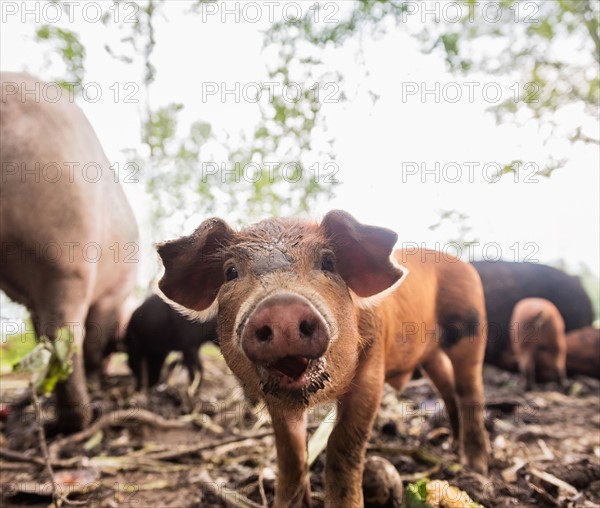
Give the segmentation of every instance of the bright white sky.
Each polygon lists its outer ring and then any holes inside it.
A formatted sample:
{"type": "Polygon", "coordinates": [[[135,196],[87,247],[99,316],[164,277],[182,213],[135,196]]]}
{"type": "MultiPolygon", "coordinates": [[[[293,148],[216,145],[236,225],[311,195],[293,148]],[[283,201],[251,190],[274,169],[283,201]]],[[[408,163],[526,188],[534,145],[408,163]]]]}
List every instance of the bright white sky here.
{"type": "MultiPolygon", "coordinates": [[[[497,126],[481,91],[486,84],[492,97],[499,82],[507,98],[512,84],[497,77],[459,77],[447,73],[441,54],[423,55],[417,42],[407,34],[408,25],[390,26],[386,36],[351,40],[341,49],[326,48],[321,57],[329,67],[341,70],[346,77],[345,90],[349,101],[324,105],[329,132],[334,134],[339,181],[336,198],[320,204],[312,213],[317,219],[333,208],[346,209],[363,222],[387,226],[398,232],[401,244],[414,242],[440,248],[457,230],[450,225],[432,232],[427,228],[438,221],[440,210],[455,209],[469,216],[468,223],[482,245],[473,251],[479,257],[525,260],[550,263],[563,258],[575,271],[582,262],[599,273],[599,154],[597,146],[573,145],[559,139],[544,145],[545,135],[534,124],[497,126]],[[570,163],[547,179],[527,171],[518,177],[505,175],[495,184],[487,183],[481,169],[486,163],[501,164],[517,158],[541,166],[549,158],[568,158],[570,163]],[[402,95],[409,83],[444,90],[451,99],[459,89],[463,98],[453,103],[430,94],[424,102],[419,95],[402,95]],[[465,81],[477,82],[472,102],[465,81]],[[423,164],[431,173],[408,174],[423,164]],[[450,165],[436,177],[435,164],[450,165]],[[368,90],[381,96],[374,105],[368,90]],[[470,178],[468,163],[477,163],[470,178]]],[[[185,106],[180,118],[183,124],[201,119],[212,124],[214,131],[236,137],[242,132],[251,133],[258,118],[257,105],[230,97],[224,103],[217,95],[202,99],[202,83],[244,84],[265,81],[268,52],[264,52],[262,30],[267,26],[268,10],[264,7],[261,23],[236,22],[232,13],[223,24],[220,12],[203,21],[201,16],[185,14],[186,2],[166,2],[165,15],[156,22],[157,42],[153,58],[158,74],[151,91],[153,107],[181,101],[185,106]]],[[[103,51],[107,29],[99,23],[86,22],[82,13],[83,2],[74,10],[75,23],[58,23],[78,32],[87,50],[85,82],[98,82],[104,95],[97,103],[78,101],[94,125],[110,161],[125,161],[122,149],[137,146],[139,135],[139,105],[113,101],[111,85],[117,82],[122,94],[132,90],[124,84],[138,81],[141,67],[117,62],[103,51]]],[[[61,75],[61,67],[41,54],[40,45],[33,41],[34,16],[6,11],[6,4],[15,4],[20,10],[22,2],[2,2],[1,61],[3,70],[26,70],[48,80],[61,75]]],[[[143,182],[124,184],[141,226],[148,259],[153,259],[149,233],[148,202],[143,182]]],[[[577,106],[563,112],[559,122],[565,133],[585,121],[577,106]]],[[[174,226],[172,236],[192,229],[206,217],[196,217],[187,224],[174,226]]],[[[139,282],[146,285],[153,268],[145,268],[139,282]]],[[[89,8],[87,18],[94,18],[94,8],[89,8]]],[[[288,3],[280,2],[275,14],[288,3]]],[[[132,13],[123,9],[121,17],[132,13]]]]}

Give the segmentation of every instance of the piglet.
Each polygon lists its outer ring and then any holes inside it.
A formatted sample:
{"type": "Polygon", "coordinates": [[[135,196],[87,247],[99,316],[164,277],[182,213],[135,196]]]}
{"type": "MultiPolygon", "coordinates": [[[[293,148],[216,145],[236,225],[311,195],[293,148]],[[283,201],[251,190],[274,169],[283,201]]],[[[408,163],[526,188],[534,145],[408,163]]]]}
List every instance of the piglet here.
{"type": "Polygon", "coordinates": [[[170,351],[181,351],[183,355],[183,362],[188,371],[190,382],[194,380],[196,375],[201,376],[203,369],[199,357],[199,347],[203,344],[209,342],[218,343],[215,318],[206,323],[193,321],[174,309],[157,295],[152,295],[143,302],[134,312],[127,328],[125,339],[128,355],[128,362],[137,382],[137,389],[149,389],[158,383],[163,363],[170,351]]]}
{"type": "Polygon", "coordinates": [[[518,302],[513,309],[510,328],[512,349],[525,385],[525,390],[530,390],[534,387],[536,380],[543,382],[556,382],[563,386],[566,382],[566,359],[567,349],[565,335],[565,325],[560,313],[554,304],[548,300],[541,298],[526,298],[518,302]]]}
{"type": "Polygon", "coordinates": [[[208,219],[192,235],[160,245],[158,250],[166,270],[158,286],[174,306],[195,311],[199,319],[217,318],[221,349],[226,362],[239,379],[248,396],[265,400],[273,424],[279,473],[274,506],[311,506],[306,454],[306,412],[309,407],[328,400],[338,401],[338,420],[327,444],[326,499],[333,506],[363,506],[361,483],[366,446],[381,398],[385,379],[399,389],[409,380],[413,369],[422,363],[447,402],[466,463],[481,473],[487,471],[487,444],[482,415],[483,393],[481,375],[485,345],[485,315],[482,286],[473,268],[455,259],[442,263],[423,263],[419,250],[406,258],[408,270],[397,263],[405,255],[400,251],[391,257],[398,236],[388,229],[361,224],[345,211],[331,211],[319,224],[308,221],[282,218],[265,220],[236,232],[221,219],[208,219]],[[414,264],[415,276],[400,284],[414,264]]]}

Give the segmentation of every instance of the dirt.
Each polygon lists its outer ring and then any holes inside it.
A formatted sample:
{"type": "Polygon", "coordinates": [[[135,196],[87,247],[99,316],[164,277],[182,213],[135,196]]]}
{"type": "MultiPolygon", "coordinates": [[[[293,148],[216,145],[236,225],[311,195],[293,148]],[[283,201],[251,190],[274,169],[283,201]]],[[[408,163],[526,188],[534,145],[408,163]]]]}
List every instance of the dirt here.
{"type": "MultiPolygon", "coordinates": [[[[96,416],[107,415],[103,429],[81,440],[59,445],[54,472],[60,492],[88,507],[215,507],[230,506],[259,506],[272,503],[276,471],[274,443],[266,410],[245,400],[242,391],[218,354],[203,348],[205,375],[198,398],[187,396],[184,380],[177,369],[168,382],[144,396],[134,393],[132,378],[123,374],[110,376],[101,390],[92,392],[96,416]],[[149,421],[146,415],[157,415],[156,421],[149,421]]],[[[487,507],[600,506],[600,380],[577,376],[561,391],[549,384],[534,392],[523,393],[517,375],[486,366],[484,373],[486,392],[486,420],[492,449],[489,474],[485,477],[460,469],[440,400],[426,379],[414,379],[399,397],[387,386],[369,444],[368,454],[386,458],[397,468],[405,485],[424,477],[445,480],[467,492],[471,498],[487,507]]],[[[26,462],[41,458],[39,430],[34,409],[30,405],[21,411],[0,411],[0,447],[17,452],[17,458],[0,454],[1,506],[50,506],[52,488],[45,465],[26,462]]],[[[314,506],[322,508],[325,454],[321,453],[310,468],[314,506]]],[[[0,378],[0,396],[4,402],[15,397],[17,382],[10,375],[0,378]]],[[[310,411],[309,428],[315,429],[334,405],[324,405],[310,411]]],[[[51,433],[52,409],[50,401],[41,404],[47,432],[51,433]]],[[[47,441],[52,452],[62,436],[48,436],[47,441]]]]}

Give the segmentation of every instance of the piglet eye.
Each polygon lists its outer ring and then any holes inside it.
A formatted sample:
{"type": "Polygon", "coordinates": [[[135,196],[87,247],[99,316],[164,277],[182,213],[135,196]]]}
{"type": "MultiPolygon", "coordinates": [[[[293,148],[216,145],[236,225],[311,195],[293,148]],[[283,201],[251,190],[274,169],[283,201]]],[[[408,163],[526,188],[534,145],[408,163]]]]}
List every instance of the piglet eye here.
{"type": "Polygon", "coordinates": [[[334,272],[335,270],[334,256],[332,252],[327,251],[322,253],[321,262],[321,269],[324,271],[330,272],[334,272]]]}
{"type": "Polygon", "coordinates": [[[225,271],[225,276],[227,281],[230,281],[235,279],[238,278],[238,272],[235,266],[229,266],[225,271]]]}

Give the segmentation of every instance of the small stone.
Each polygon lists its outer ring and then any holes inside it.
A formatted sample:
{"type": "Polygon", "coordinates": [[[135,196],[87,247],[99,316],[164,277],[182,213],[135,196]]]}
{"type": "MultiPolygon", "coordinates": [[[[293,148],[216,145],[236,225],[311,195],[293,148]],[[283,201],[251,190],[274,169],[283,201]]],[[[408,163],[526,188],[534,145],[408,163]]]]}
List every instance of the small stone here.
{"type": "Polygon", "coordinates": [[[403,486],[401,478],[394,465],[385,459],[375,456],[370,456],[366,459],[363,477],[363,487],[364,503],[366,508],[400,508],[403,498],[403,486]]]}

